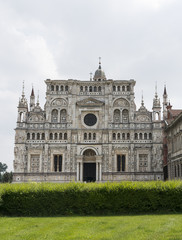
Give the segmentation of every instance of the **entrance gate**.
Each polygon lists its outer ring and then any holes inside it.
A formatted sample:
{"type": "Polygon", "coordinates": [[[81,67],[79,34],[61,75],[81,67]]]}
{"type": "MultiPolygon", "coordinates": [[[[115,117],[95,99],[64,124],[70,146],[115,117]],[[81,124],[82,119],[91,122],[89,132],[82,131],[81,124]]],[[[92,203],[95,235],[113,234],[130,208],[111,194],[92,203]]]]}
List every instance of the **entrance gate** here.
{"type": "Polygon", "coordinates": [[[96,163],[84,163],[83,166],[83,181],[90,182],[95,182],[96,180],[96,163]]]}
{"type": "Polygon", "coordinates": [[[96,162],[95,151],[91,150],[93,149],[88,149],[82,154],[84,155],[83,162],[83,181],[90,182],[95,182],[96,180],[96,162]]]}

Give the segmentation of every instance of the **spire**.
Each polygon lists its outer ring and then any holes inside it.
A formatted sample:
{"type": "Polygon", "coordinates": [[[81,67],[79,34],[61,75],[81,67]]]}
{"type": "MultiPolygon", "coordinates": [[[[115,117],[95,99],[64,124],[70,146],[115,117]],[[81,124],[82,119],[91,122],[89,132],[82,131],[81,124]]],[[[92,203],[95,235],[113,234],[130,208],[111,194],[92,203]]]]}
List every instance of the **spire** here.
{"type": "Polygon", "coordinates": [[[21,108],[22,107],[23,109],[23,107],[27,108],[27,101],[25,97],[24,87],[25,89],[24,85],[24,81],[23,80],[22,89],[22,95],[19,101],[19,103],[18,107],[21,108]]]}
{"type": "Polygon", "coordinates": [[[30,111],[34,111],[33,110],[35,106],[35,99],[34,88],[32,84],[32,89],[30,97],[30,111]]]}
{"type": "Polygon", "coordinates": [[[157,83],[156,81],[155,90],[155,98],[157,99],[158,98],[157,89],[157,83]]]}
{"type": "Polygon", "coordinates": [[[144,105],[143,93],[143,89],[142,92],[141,106],[143,107],[144,105]]]}
{"type": "Polygon", "coordinates": [[[32,86],[31,97],[32,97],[36,96],[34,94],[34,88],[32,84],[32,86]]]}
{"type": "Polygon", "coordinates": [[[92,81],[92,72],[90,72],[90,81],[92,81]]]}
{"type": "Polygon", "coordinates": [[[101,69],[101,57],[99,57],[99,69],[101,69]]]}
{"type": "Polygon", "coordinates": [[[22,98],[26,97],[25,96],[24,89],[24,81],[23,79],[22,92],[22,98]]]}
{"type": "Polygon", "coordinates": [[[156,81],[155,90],[155,96],[153,100],[153,109],[156,108],[160,108],[160,99],[158,98],[157,89],[157,83],[156,81]]]}
{"type": "Polygon", "coordinates": [[[37,106],[39,106],[39,91],[38,89],[37,100],[37,106]]]}
{"type": "Polygon", "coordinates": [[[95,81],[101,81],[106,80],[106,77],[104,72],[101,68],[101,57],[99,57],[99,66],[97,70],[95,72],[93,79],[95,81]]]}
{"type": "Polygon", "coordinates": [[[166,84],[164,86],[164,94],[162,95],[167,95],[166,84]]]}
{"type": "Polygon", "coordinates": [[[141,101],[141,105],[139,109],[139,112],[147,112],[147,110],[145,106],[144,105],[143,93],[143,89],[142,92],[141,101]]]}

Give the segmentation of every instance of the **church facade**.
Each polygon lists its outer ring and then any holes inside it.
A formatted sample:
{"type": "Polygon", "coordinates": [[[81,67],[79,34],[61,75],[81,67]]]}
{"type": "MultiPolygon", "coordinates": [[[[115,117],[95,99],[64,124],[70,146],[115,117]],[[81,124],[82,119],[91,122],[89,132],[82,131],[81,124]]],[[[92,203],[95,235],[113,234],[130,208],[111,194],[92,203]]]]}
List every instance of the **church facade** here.
{"type": "Polygon", "coordinates": [[[45,82],[47,88],[46,93],[46,102],[43,110],[40,106],[39,102],[35,103],[34,89],[32,89],[29,106],[25,97],[24,89],[18,107],[18,114],[17,125],[15,131],[14,168],[13,182],[42,181],[60,182],[79,181],[90,182],[95,181],[99,182],[114,181],[127,181],[163,180],[162,150],[163,144],[161,118],[161,110],[160,101],[156,92],[153,102],[153,108],[151,112],[146,109],[142,98],[141,107],[136,111],[134,92],[135,80],[117,80],[107,79],[99,62],[99,67],[96,71],[94,77],[90,81],[70,80],[55,80],[47,79],[45,82]]]}

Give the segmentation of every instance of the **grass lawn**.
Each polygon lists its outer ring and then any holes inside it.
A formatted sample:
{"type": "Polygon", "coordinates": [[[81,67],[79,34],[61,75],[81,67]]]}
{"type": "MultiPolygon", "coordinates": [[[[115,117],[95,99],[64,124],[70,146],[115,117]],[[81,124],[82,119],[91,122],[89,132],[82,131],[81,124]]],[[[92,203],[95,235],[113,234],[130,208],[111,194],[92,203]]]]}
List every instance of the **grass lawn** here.
{"type": "Polygon", "coordinates": [[[135,240],[147,239],[154,240],[166,239],[174,240],[178,240],[182,239],[182,214],[171,214],[167,215],[156,215],[110,216],[93,217],[91,216],[84,217],[80,216],[68,217],[51,217],[49,218],[45,217],[41,218],[35,217],[0,217],[0,240],[39,240],[44,239],[51,240],[55,240],[59,239],[64,240],[102,240],[119,240],[121,239],[126,240],[130,239],[135,240]]]}

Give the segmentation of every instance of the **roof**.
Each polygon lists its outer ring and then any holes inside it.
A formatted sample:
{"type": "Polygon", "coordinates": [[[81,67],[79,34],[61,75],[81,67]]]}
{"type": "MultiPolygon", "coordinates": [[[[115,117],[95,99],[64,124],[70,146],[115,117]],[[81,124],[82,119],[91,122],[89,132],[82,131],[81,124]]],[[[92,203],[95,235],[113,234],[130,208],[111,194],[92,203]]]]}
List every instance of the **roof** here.
{"type": "Polygon", "coordinates": [[[182,109],[168,109],[168,114],[167,119],[164,120],[169,124],[167,125],[172,124],[173,121],[182,113],[182,109]]]}
{"type": "Polygon", "coordinates": [[[169,112],[171,113],[172,117],[177,117],[182,111],[182,109],[170,109],[169,112]]]}

